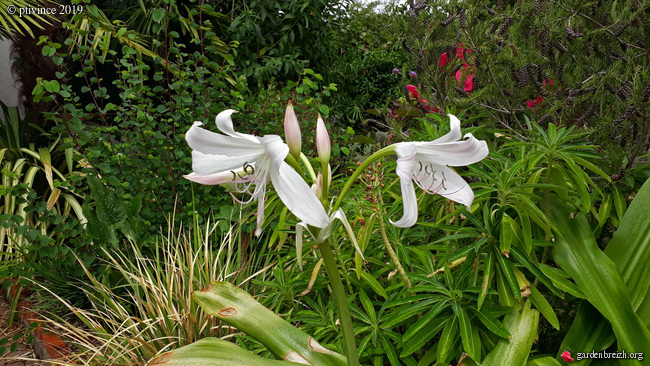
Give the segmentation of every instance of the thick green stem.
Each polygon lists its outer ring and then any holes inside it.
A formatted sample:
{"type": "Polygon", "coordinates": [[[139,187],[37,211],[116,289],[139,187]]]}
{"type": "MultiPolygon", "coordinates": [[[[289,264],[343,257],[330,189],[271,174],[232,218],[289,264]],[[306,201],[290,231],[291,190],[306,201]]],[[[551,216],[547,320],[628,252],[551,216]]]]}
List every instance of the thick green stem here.
{"type": "Polygon", "coordinates": [[[304,175],[303,171],[298,162],[291,154],[288,154],[286,158],[285,159],[286,162],[291,166],[302,176],[304,176],[304,175]]]}
{"type": "Polygon", "coordinates": [[[344,341],[345,355],[347,359],[348,366],[358,366],[359,362],[354,334],[346,294],[331,247],[327,240],[318,244],[329,279],[333,294],[336,303],[344,341]]]}

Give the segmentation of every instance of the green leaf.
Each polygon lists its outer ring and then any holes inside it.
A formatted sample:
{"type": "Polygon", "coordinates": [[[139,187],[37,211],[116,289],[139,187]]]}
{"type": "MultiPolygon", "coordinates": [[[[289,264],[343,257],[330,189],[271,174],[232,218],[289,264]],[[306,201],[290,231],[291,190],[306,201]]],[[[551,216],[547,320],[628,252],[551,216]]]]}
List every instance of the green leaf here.
{"type": "Polygon", "coordinates": [[[543,283],[556,295],[561,298],[564,298],[564,295],[553,283],[544,273],[544,272],[540,270],[538,266],[531,261],[528,257],[517,248],[513,247],[511,251],[513,258],[526,267],[538,279],[543,283]]]}
{"type": "Polygon", "coordinates": [[[438,344],[437,358],[438,362],[445,362],[445,361],[451,350],[457,330],[458,326],[458,316],[453,316],[446,324],[443,331],[438,344]]]}
{"type": "Polygon", "coordinates": [[[511,222],[512,219],[504,212],[501,224],[500,247],[500,252],[509,252],[512,244],[513,240],[515,234],[514,233],[511,222]]]}
{"type": "MultiPolygon", "coordinates": [[[[554,202],[552,206],[552,216],[558,231],[553,252],[553,257],[556,263],[572,277],[589,302],[611,323],[618,342],[618,348],[629,353],[644,352],[650,355],[650,333],[643,322],[636,314],[632,306],[626,286],[613,261],[603,252],[599,249],[587,220],[583,213],[571,219],[569,209],[560,202],[554,202]]],[[[622,360],[621,365],[633,365],[631,360],[622,360]]],[[[648,227],[646,221],[644,227],[648,227]]]]}
{"type": "Polygon", "coordinates": [[[151,360],[149,364],[154,365],[177,366],[202,365],[203,366],[230,366],[234,365],[243,366],[268,366],[297,365],[292,362],[273,360],[259,356],[238,346],[233,343],[217,338],[204,338],[194,343],[160,355],[151,360]]]}
{"type": "Polygon", "coordinates": [[[507,282],[513,295],[517,300],[521,300],[521,291],[517,280],[513,270],[511,264],[505,256],[505,255],[498,253],[496,254],[503,276],[507,282]]]}
{"type": "Polygon", "coordinates": [[[405,342],[400,357],[405,357],[417,351],[421,351],[425,344],[431,340],[435,336],[439,333],[448,322],[452,322],[448,318],[438,317],[431,321],[419,332],[417,337],[413,337],[407,342],[405,342]]]}
{"type": "Polygon", "coordinates": [[[497,318],[496,316],[486,309],[484,308],[479,311],[470,307],[470,311],[493,333],[500,337],[505,338],[510,338],[511,336],[507,329],[503,325],[497,318]]]}
{"type": "MultiPolygon", "coordinates": [[[[441,301],[432,307],[430,311],[411,326],[409,326],[408,330],[404,334],[402,338],[402,342],[406,342],[410,340],[415,336],[419,334],[422,330],[427,328],[428,324],[432,321],[445,309],[449,306],[448,301],[441,301]]],[[[388,326],[385,323],[384,326],[388,326]]]]}
{"type": "Polygon", "coordinates": [[[366,272],[364,271],[360,271],[362,272],[359,272],[361,278],[379,295],[385,298],[385,299],[389,298],[385,290],[379,282],[372,276],[366,272]]]}
{"type": "Polygon", "coordinates": [[[542,357],[530,360],[526,363],[526,366],[561,366],[561,365],[558,361],[553,358],[549,356],[545,356],[547,357],[542,357]]]}
{"type": "Polygon", "coordinates": [[[158,23],[164,18],[165,14],[165,9],[164,9],[156,8],[158,9],[154,9],[152,13],[152,19],[156,22],[158,23]]]}
{"type": "Polygon", "coordinates": [[[500,339],[495,347],[485,358],[482,363],[483,366],[501,366],[505,364],[512,365],[524,365],[527,359],[534,341],[536,337],[539,318],[539,312],[530,308],[530,302],[526,302],[520,310],[516,310],[508,314],[504,319],[504,326],[511,335],[511,339],[500,339]]]}
{"type": "Polygon", "coordinates": [[[494,268],[494,258],[495,254],[493,252],[489,252],[484,262],[483,267],[483,280],[481,286],[481,291],[479,295],[478,302],[478,309],[480,310],[487,294],[490,288],[490,284],[494,268]]]}
{"type": "Polygon", "coordinates": [[[277,359],[287,359],[285,355],[293,355],[295,360],[301,359],[296,357],[300,357],[315,366],[346,365],[345,357],[327,349],[318,344],[315,339],[292,325],[262,305],[246,292],[227,282],[214,282],[208,287],[200,291],[195,291],[191,297],[209,314],[251,336],[264,345],[277,359]]]}
{"type": "Polygon", "coordinates": [[[530,286],[530,299],[533,304],[547,320],[555,329],[559,330],[559,321],[553,309],[549,303],[546,299],[532,283],[528,286],[530,286]]]}
{"type": "Polygon", "coordinates": [[[650,281],[650,237],[650,194],[650,179],[648,179],[636,195],[622,219],[618,228],[604,252],[615,264],[628,290],[632,306],[636,309],[646,296],[649,291],[650,281]]]}
{"type": "Polygon", "coordinates": [[[473,360],[480,361],[480,348],[481,344],[480,340],[478,336],[478,331],[475,326],[471,323],[467,313],[463,307],[459,307],[458,314],[461,338],[464,350],[473,360]]]}
{"type": "Polygon", "coordinates": [[[326,105],[321,104],[320,106],[319,104],[319,110],[323,115],[325,117],[329,116],[329,107],[326,105]]]}

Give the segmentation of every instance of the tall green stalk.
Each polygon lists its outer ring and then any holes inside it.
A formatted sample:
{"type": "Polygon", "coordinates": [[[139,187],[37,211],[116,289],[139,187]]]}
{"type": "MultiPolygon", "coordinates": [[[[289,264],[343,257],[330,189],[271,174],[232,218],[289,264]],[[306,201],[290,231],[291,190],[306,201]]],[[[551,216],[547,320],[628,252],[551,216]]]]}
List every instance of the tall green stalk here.
{"type": "Polygon", "coordinates": [[[332,250],[330,243],[327,240],[318,244],[329,280],[337,307],[340,322],[343,335],[345,354],[347,360],[348,366],[358,366],[359,362],[355,339],[349,310],[349,306],[344,288],[332,250]]]}

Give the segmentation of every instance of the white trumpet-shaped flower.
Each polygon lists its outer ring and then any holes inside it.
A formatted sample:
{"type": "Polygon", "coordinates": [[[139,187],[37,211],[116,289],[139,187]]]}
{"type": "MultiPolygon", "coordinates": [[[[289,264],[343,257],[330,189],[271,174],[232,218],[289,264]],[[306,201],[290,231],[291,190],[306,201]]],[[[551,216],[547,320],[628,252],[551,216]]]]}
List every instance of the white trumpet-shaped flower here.
{"type": "Polygon", "coordinates": [[[237,111],[229,109],[218,114],[216,121],[217,127],[223,134],[215,133],[202,128],[202,122],[195,122],[186,135],[186,139],[192,150],[192,173],[184,177],[199,184],[215,185],[232,182],[241,183],[237,191],[250,194],[250,199],[244,202],[258,201],[256,236],[260,234],[264,216],[264,201],[267,182],[271,181],[279,197],[291,212],[304,222],[314,227],[325,228],[330,220],[324,208],[309,186],[297,172],[284,161],[290,150],[278,135],[268,135],[261,137],[235,132],[230,116],[237,111]]]}
{"type": "Polygon", "coordinates": [[[409,227],[415,224],[418,216],[416,195],[413,184],[413,180],[427,193],[439,195],[470,207],[474,198],[474,194],[469,185],[450,166],[465,166],[480,161],[489,154],[486,141],[476,139],[469,133],[465,134],[465,139],[461,141],[460,121],[454,115],[449,115],[450,119],[451,129],[449,133],[433,141],[425,142],[404,142],[395,144],[394,148],[398,157],[396,172],[400,179],[404,210],[403,217],[392,224],[398,227],[409,227]]]}

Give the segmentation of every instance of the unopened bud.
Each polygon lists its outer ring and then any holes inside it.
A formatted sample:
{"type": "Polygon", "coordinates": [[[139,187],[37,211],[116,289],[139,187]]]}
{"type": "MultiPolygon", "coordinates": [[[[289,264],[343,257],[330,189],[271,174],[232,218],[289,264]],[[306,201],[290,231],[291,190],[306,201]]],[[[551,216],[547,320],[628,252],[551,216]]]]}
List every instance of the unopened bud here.
{"type": "Polygon", "coordinates": [[[289,101],[285,114],[284,120],[285,138],[291,154],[294,158],[299,159],[301,150],[301,133],[298,121],[293,108],[291,101],[289,101]]]}
{"type": "Polygon", "coordinates": [[[316,138],[316,145],[321,164],[327,164],[330,159],[331,149],[331,145],[329,135],[325,126],[324,122],[319,114],[317,119],[316,138]]]}

